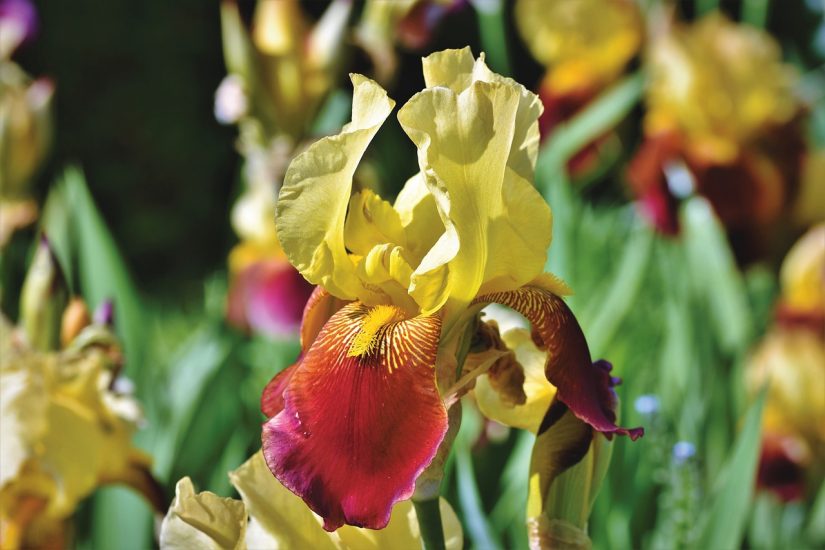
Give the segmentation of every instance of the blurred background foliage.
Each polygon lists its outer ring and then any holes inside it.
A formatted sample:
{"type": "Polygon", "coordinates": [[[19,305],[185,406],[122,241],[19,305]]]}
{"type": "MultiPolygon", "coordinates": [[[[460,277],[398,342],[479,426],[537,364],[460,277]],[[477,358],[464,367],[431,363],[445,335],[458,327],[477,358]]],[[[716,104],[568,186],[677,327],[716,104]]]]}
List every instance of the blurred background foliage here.
{"type": "MultiPolygon", "coordinates": [[[[189,474],[198,486],[225,495],[233,494],[225,474],[260,446],[259,392],[274,373],[288,366],[298,353],[297,342],[241,334],[225,327],[226,255],[236,240],[229,223],[229,208],[240,189],[241,159],[235,151],[236,129],[214,121],[214,92],[225,75],[218,4],[193,0],[128,2],[39,1],[40,33],[16,58],[32,74],[50,76],[56,84],[55,142],[48,162],[37,178],[36,193],[43,208],[42,225],[51,237],[74,292],[82,294],[92,308],[114,296],[118,330],[126,348],[126,369],[146,410],[147,424],[137,441],[155,457],[155,473],[170,491],[178,478],[189,474]]],[[[643,78],[637,74],[625,77],[543,143],[536,183],[554,210],[554,240],[547,266],[568,281],[577,293],[570,300],[596,357],[609,357],[625,384],[619,388],[624,424],[647,426],[646,436],[637,442],[617,440],[610,470],[591,519],[590,532],[595,547],[634,548],[822,547],[825,543],[825,490],[812,493],[806,501],[784,505],[766,494],[753,495],[759,445],[761,401],[747,398],[742,378],[748,354],[771,322],[779,263],[802,227],[789,225],[764,261],[741,271],[719,223],[703,197],[687,199],[678,213],[684,229],[678,240],[657,233],[636,215],[621,168],[641,141],[643,78]],[[579,149],[619,122],[622,150],[588,179],[571,186],[565,165],[579,149]]],[[[497,431],[468,406],[443,491],[461,516],[468,545],[479,548],[525,547],[523,510],[532,436],[518,431],[497,431]]],[[[475,53],[486,50],[491,67],[536,90],[545,70],[529,54],[514,28],[511,2],[499,12],[477,11],[469,4],[448,14],[424,49],[401,51],[398,77],[388,89],[400,105],[423,86],[419,57],[433,51],[470,45],[475,53]]],[[[719,7],[732,18],[763,24],[814,90],[824,82],[825,38],[821,5],[807,0],[686,0],[676,5],[686,21],[719,7]]],[[[104,488],[82,506],[75,538],[80,548],[146,548],[152,544],[152,516],[140,499],[119,488],[104,488]]],[[[370,151],[384,197],[392,197],[416,170],[412,145],[395,124],[385,126],[370,151]]],[[[13,316],[36,227],[16,235],[3,261],[3,310],[13,316]]],[[[814,149],[825,146],[825,110],[821,100],[812,105],[806,135],[814,149]]],[[[348,84],[344,75],[324,114],[334,123],[349,117],[348,84]]],[[[354,51],[348,69],[369,73],[370,61],[363,52],[354,51]]],[[[324,4],[308,1],[306,11],[318,16],[324,4]]],[[[249,15],[253,4],[241,2],[242,11],[249,15]]]]}

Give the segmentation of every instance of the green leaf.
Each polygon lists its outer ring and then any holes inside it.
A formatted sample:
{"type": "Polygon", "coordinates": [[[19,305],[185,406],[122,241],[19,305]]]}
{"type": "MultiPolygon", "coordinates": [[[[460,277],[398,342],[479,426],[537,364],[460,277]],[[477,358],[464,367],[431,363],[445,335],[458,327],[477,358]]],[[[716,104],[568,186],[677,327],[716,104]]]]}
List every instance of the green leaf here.
{"type": "Polygon", "coordinates": [[[699,520],[700,532],[697,548],[710,548],[722,550],[739,548],[744,534],[753,492],[761,439],[761,420],[767,389],[763,389],[756,401],[747,412],[743,427],[731,452],[712,488],[708,504],[699,520]]]}
{"type": "Polygon", "coordinates": [[[504,13],[504,0],[472,0],[472,4],[476,12],[482,49],[486,55],[486,60],[492,70],[507,77],[511,74],[508,48],[507,29],[504,13]]]}
{"type": "Polygon", "coordinates": [[[537,167],[537,174],[546,183],[557,178],[564,173],[564,168],[568,160],[594,140],[608,131],[621,121],[638,102],[641,98],[644,87],[645,77],[643,73],[638,72],[625,78],[604,92],[584,110],[568,121],[556,127],[542,148],[537,167]]]}
{"type": "Polygon", "coordinates": [[[717,333],[725,350],[730,353],[740,353],[747,350],[752,332],[751,317],[745,284],[727,240],[724,229],[706,199],[699,197],[695,197],[687,201],[682,211],[684,235],[689,261],[689,266],[697,294],[705,298],[717,333]]]}
{"type": "Polygon", "coordinates": [[[481,416],[473,406],[464,406],[463,411],[462,423],[454,445],[455,469],[456,482],[461,513],[466,532],[472,542],[474,547],[487,550],[497,550],[501,547],[487,518],[484,509],[476,478],[471,451],[472,442],[475,441],[483,428],[481,416]]]}
{"type": "Polygon", "coordinates": [[[107,300],[113,300],[115,315],[115,328],[124,345],[126,361],[126,373],[134,379],[142,390],[141,386],[145,344],[143,328],[145,321],[138,294],[125,263],[107,226],[95,204],[88,189],[82,172],[76,168],[68,168],[50,193],[44,210],[43,227],[50,239],[56,254],[69,275],[76,270],[78,277],[66,276],[75,291],[79,292],[92,310],[107,300]]]}

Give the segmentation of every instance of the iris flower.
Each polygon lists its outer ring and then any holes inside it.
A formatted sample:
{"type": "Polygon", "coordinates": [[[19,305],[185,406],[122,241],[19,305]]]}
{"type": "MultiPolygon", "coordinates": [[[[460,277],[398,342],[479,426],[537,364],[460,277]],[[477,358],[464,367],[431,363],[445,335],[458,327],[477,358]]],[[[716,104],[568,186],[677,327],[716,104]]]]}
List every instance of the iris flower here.
{"type": "MultiPolygon", "coordinates": [[[[210,492],[195,493],[191,480],[185,477],[176,484],[176,496],[162,524],[160,535],[160,545],[163,550],[188,549],[192,548],[213,549],[307,548],[329,550],[397,548],[415,550],[421,549],[421,537],[415,510],[409,502],[395,509],[386,530],[370,531],[347,526],[333,533],[323,531],[321,519],[311,512],[298,497],[291,493],[273,478],[267,467],[262,454],[258,452],[239,468],[229,474],[231,482],[241,496],[241,500],[220,497],[210,492]]],[[[464,543],[459,520],[446,500],[440,499],[440,510],[444,525],[446,549],[454,550],[461,549],[464,543]]]]}
{"type": "Polygon", "coordinates": [[[150,474],[151,458],[132,445],[131,438],[143,419],[140,404],[124,389],[118,374],[123,361],[121,350],[111,329],[110,304],[105,304],[92,322],[81,300],[75,299],[66,307],[66,291],[63,278],[47,240],[42,238],[22,289],[19,326],[15,327],[0,313],[0,492],[0,547],[4,549],[64,547],[65,524],[80,502],[100,486],[113,483],[124,483],[139,491],[158,509],[165,507],[163,493],[150,474]]]}
{"type": "MultiPolygon", "coordinates": [[[[527,511],[527,529],[531,548],[590,548],[587,525],[592,507],[610,462],[612,447],[607,439],[571,412],[567,406],[557,398],[557,389],[544,375],[549,353],[535,342],[529,330],[518,325],[499,334],[498,323],[501,319],[500,310],[485,313],[484,325],[488,350],[472,355],[469,361],[489,370],[477,378],[473,394],[480,410],[486,417],[511,427],[528,430],[536,435],[530,465],[527,511]]],[[[601,361],[603,369],[609,370],[609,365],[601,361]]],[[[609,405],[613,411],[617,404],[615,400],[609,405]]]]}
{"type": "Polygon", "coordinates": [[[754,351],[747,365],[746,382],[751,395],[756,395],[766,382],[770,382],[763,420],[763,439],[758,481],[761,487],[771,490],[785,500],[795,500],[804,497],[806,487],[818,488],[825,477],[825,425],[820,421],[825,415],[825,343],[825,229],[825,223],[821,223],[808,231],[791,249],[783,262],[780,274],[781,296],[776,312],[776,322],[754,351]]]}
{"type": "Polygon", "coordinates": [[[542,109],[539,98],[515,81],[495,74],[467,48],[436,53],[422,60],[426,88],[411,98],[397,113],[401,126],[416,146],[420,172],[409,179],[393,204],[366,189],[352,194],[352,178],[367,147],[395,106],[379,84],[355,74],[352,119],[339,134],[319,140],[291,162],[277,203],[276,223],[279,239],[289,260],[307,280],[318,286],[306,306],[301,330],[302,354],[295,364],[275,377],[264,390],[261,407],[269,420],[263,426],[263,452],[271,472],[324,520],[324,528],[330,531],[347,524],[377,529],[387,526],[393,504],[412,497],[418,476],[433,461],[448,429],[446,402],[476,331],[478,311],[494,301],[516,310],[532,322],[537,339],[549,353],[544,375],[555,385],[557,399],[590,427],[606,434],[640,435],[640,431],[616,427],[611,376],[601,363],[592,363],[581,329],[561,296],[569,291],[563,281],[543,271],[551,235],[551,211],[532,184],[539,140],[538,119],[542,109]]]}
{"type": "Polygon", "coordinates": [[[804,143],[800,123],[801,105],[794,92],[796,74],[792,67],[783,63],[780,46],[769,34],[750,26],[734,23],[718,13],[712,13],[689,25],[675,24],[670,31],[652,40],[646,58],[650,81],[646,96],[647,110],[644,122],[645,140],[630,165],[629,180],[640,201],[642,210],[661,231],[673,234],[679,230],[676,216],[678,199],[694,191],[708,198],[726,228],[747,237],[776,220],[791,199],[800,174],[804,143]],[[675,167],[686,185],[676,185],[675,167]]]}
{"type": "Polygon", "coordinates": [[[151,458],[134,446],[130,441],[142,418],[140,406],[132,396],[117,390],[115,362],[118,352],[111,331],[99,325],[88,325],[76,336],[70,345],[60,351],[46,352],[31,349],[23,335],[0,316],[0,383],[2,390],[0,409],[0,544],[4,549],[62,546],[65,520],[70,517],[80,502],[100,486],[113,483],[124,483],[140,491],[158,507],[163,506],[163,496],[150,474],[151,458]]]}

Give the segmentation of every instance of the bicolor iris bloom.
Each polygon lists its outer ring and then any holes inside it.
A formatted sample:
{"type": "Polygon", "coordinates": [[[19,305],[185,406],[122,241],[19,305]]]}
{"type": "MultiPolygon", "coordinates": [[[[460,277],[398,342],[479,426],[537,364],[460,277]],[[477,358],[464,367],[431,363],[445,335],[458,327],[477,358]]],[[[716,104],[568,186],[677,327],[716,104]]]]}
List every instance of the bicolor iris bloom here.
{"type": "MultiPolygon", "coordinates": [[[[190,478],[183,478],[176,485],[176,496],[162,524],[160,534],[160,546],[163,550],[218,549],[310,548],[321,550],[364,550],[390,548],[417,550],[421,547],[421,538],[416,513],[409,501],[394,509],[387,528],[381,531],[373,531],[347,526],[333,532],[323,531],[321,519],[307,508],[301,500],[273,478],[266,465],[262,453],[258,452],[240,467],[229,474],[231,482],[243,500],[220,497],[210,492],[195,493],[190,478]]],[[[447,550],[459,550],[464,546],[460,522],[447,501],[441,498],[440,507],[447,550]]]]}
{"type": "MultiPolygon", "coordinates": [[[[629,63],[639,52],[643,39],[644,31],[642,18],[633,0],[556,0],[549,2],[542,0],[517,0],[514,11],[515,23],[521,37],[534,59],[546,67],[546,73],[539,86],[539,95],[545,108],[539,122],[542,136],[550,135],[555,127],[573,117],[623,74],[629,63]]],[[[582,172],[596,161],[600,139],[586,147],[570,160],[569,167],[573,173],[582,172]]]]}
{"type": "Polygon", "coordinates": [[[646,58],[650,81],[647,91],[644,126],[645,140],[631,163],[628,175],[631,186],[639,198],[641,210],[657,228],[666,233],[678,232],[677,206],[680,198],[695,192],[707,197],[725,226],[744,240],[758,228],[775,221],[794,196],[804,151],[803,135],[799,123],[801,104],[792,91],[797,77],[792,68],[782,62],[780,47],[770,35],[751,26],[734,23],[715,12],[690,25],[675,24],[670,31],[652,40],[646,58]],[[675,173],[682,174],[682,179],[670,177],[675,173]]]}
{"type": "Polygon", "coordinates": [[[495,74],[467,48],[434,53],[422,60],[426,87],[398,110],[398,121],[417,149],[420,172],[409,179],[393,204],[367,190],[351,193],[354,173],[370,142],[395,106],[379,84],[355,74],[352,119],[339,134],[321,139],[292,160],[275,211],[278,236],[288,259],[308,281],[318,286],[306,306],[301,330],[302,354],[294,365],[276,376],[263,391],[262,409],[268,418],[262,433],[264,458],[273,474],[323,518],[327,531],[348,524],[378,529],[387,525],[393,504],[412,497],[419,476],[433,460],[449,428],[446,403],[476,331],[478,312],[489,303],[499,303],[516,310],[532,322],[538,340],[549,353],[544,375],[556,386],[556,397],[589,427],[606,434],[642,434],[615,425],[613,380],[600,363],[593,364],[581,329],[561,296],[569,291],[563,281],[543,271],[551,235],[551,211],[532,184],[539,141],[538,119],[542,109],[539,98],[515,81],[495,74]]]}
{"type": "Polygon", "coordinates": [[[746,382],[751,394],[755,396],[764,384],[770,381],[763,419],[763,443],[758,478],[759,485],[787,501],[804,498],[807,487],[816,490],[825,478],[825,426],[821,421],[825,414],[825,329],[825,224],[820,223],[805,234],[791,249],[783,262],[780,277],[782,290],[779,305],[776,310],[776,322],[754,351],[746,367],[746,382]]]}
{"type": "Polygon", "coordinates": [[[151,458],[133,445],[131,439],[143,417],[140,406],[132,396],[118,390],[115,360],[119,353],[112,333],[105,327],[92,324],[82,329],[67,347],[59,351],[42,351],[31,349],[23,332],[12,327],[4,318],[0,316],[0,431],[0,546],[5,549],[41,547],[62,547],[66,536],[64,523],[74,512],[79,503],[97,488],[105,484],[124,483],[140,491],[159,508],[164,505],[162,495],[150,474],[151,458]]]}

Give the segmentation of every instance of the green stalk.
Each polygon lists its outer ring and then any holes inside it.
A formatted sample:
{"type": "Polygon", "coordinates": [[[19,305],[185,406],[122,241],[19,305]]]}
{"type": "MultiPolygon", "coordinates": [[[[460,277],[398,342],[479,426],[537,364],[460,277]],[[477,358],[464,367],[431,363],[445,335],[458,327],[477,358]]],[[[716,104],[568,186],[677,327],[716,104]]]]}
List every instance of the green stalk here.
{"type": "Polygon", "coordinates": [[[504,4],[501,0],[473,0],[472,4],[476,11],[481,44],[489,64],[493,71],[506,76],[510,76],[510,68],[508,46],[503,8],[504,4]]]}
{"type": "Polygon", "coordinates": [[[418,500],[413,499],[413,503],[419,523],[423,549],[426,550],[445,550],[445,540],[439,504],[439,497],[434,499],[418,500]]]}

